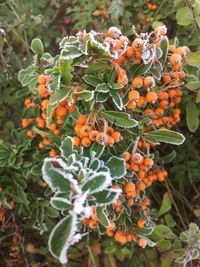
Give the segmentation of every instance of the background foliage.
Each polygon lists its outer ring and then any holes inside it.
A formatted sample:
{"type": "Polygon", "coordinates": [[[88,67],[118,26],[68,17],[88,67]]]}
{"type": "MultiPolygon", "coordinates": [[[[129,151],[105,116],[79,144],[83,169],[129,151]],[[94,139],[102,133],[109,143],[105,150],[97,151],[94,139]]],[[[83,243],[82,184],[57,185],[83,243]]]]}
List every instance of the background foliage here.
{"type": "MultiPolygon", "coordinates": [[[[70,2],[66,0],[32,1],[19,0],[0,2],[0,28],[2,28],[0,43],[0,101],[1,105],[0,114],[0,191],[1,207],[0,218],[1,222],[0,243],[1,248],[0,255],[2,266],[60,266],[47,252],[46,242],[35,229],[39,226],[52,225],[52,220],[58,216],[57,212],[48,206],[48,191],[43,183],[40,170],[45,154],[39,153],[33,141],[29,140],[21,129],[20,120],[24,114],[23,102],[28,96],[29,92],[21,86],[17,79],[18,71],[29,64],[33,58],[30,46],[32,38],[38,37],[42,39],[46,51],[51,51],[56,54],[59,43],[64,36],[76,33],[78,30],[91,29],[103,30],[111,26],[119,26],[129,36],[131,24],[135,26],[138,31],[149,31],[159,25],[167,24],[170,42],[188,46],[192,52],[186,60],[189,65],[187,69],[188,74],[183,97],[181,122],[178,129],[186,136],[186,142],[179,147],[163,146],[163,155],[168,151],[169,156],[162,159],[168,165],[169,177],[164,184],[155,184],[150,190],[155,219],[158,225],[153,237],[155,241],[159,241],[157,249],[131,250],[126,247],[122,248],[105,240],[100,240],[97,244],[95,236],[91,236],[90,241],[82,241],[70,254],[72,261],[69,266],[88,266],[94,266],[95,259],[97,266],[124,266],[125,261],[127,266],[183,266],[174,262],[173,256],[177,254],[177,245],[184,258],[186,252],[194,251],[196,245],[190,243],[188,237],[196,232],[195,227],[191,222],[199,224],[200,212],[199,206],[200,202],[199,184],[200,174],[199,166],[200,160],[199,145],[199,118],[200,84],[199,80],[200,44],[199,40],[200,26],[200,4],[198,0],[154,0],[122,1],[118,0],[108,1],[84,1],[74,0],[70,2]]],[[[194,238],[200,239],[199,235],[194,238]]],[[[194,267],[197,262],[193,261],[194,267]]]]}

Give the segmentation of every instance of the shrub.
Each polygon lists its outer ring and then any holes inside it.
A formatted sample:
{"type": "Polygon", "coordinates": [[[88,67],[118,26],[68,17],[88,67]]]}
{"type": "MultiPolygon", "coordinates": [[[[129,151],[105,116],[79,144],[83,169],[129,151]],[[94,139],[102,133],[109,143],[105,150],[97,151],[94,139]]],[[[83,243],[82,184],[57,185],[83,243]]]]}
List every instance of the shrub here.
{"type": "Polygon", "coordinates": [[[42,43],[39,39],[32,40],[32,49],[35,54],[33,64],[19,73],[19,81],[30,89],[30,97],[24,101],[26,109],[25,115],[22,121],[22,127],[26,129],[28,137],[34,139],[43,154],[49,152],[49,156],[44,161],[42,170],[44,180],[51,193],[50,204],[60,212],[61,219],[52,230],[49,240],[49,248],[52,254],[63,263],[67,262],[66,254],[69,247],[77,242],[91,231],[113,238],[121,244],[127,243],[131,246],[136,244],[142,247],[156,245],[148,237],[154,229],[154,223],[151,218],[150,201],[145,190],[155,181],[164,181],[167,173],[159,156],[159,144],[163,142],[178,145],[183,143],[184,139],[183,135],[170,129],[180,121],[180,110],[177,105],[181,102],[181,89],[185,76],[182,60],[188,52],[188,48],[169,45],[166,26],[162,26],[149,33],[136,33],[133,27],[134,38],[131,42],[117,27],[111,27],[107,32],[99,33],[94,31],[86,32],[80,32],[75,36],[65,37],[60,44],[61,53],[54,57],[44,51],[42,43]]]}

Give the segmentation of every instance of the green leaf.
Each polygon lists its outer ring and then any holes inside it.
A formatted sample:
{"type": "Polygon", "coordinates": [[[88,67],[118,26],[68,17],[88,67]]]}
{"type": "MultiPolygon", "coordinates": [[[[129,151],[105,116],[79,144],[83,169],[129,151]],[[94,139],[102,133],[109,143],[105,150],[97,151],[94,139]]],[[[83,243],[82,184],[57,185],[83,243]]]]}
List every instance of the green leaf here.
{"type": "Polygon", "coordinates": [[[102,192],[94,193],[93,196],[95,199],[95,201],[94,202],[98,204],[102,204],[107,205],[111,204],[117,201],[117,199],[118,199],[121,192],[121,190],[117,189],[116,189],[112,188],[114,189],[109,189],[101,191],[102,192]]]}
{"type": "Polygon", "coordinates": [[[59,216],[59,212],[56,210],[50,207],[44,207],[45,212],[47,216],[53,218],[57,218],[59,216]]]}
{"type": "Polygon", "coordinates": [[[195,90],[200,89],[200,81],[192,81],[190,82],[185,85],[188,89],[193,90],[195,90]]]}
{"type": "Polygon", "coordinates": [[[171,247],[171,242],[169,240],[161,239],[157,241],[157,245],[158,249],[162,252],[169,250],[171,247]]]}
{"type": "Polygon", "coordinates": [[[186,108],[186,119],[187,125],[189,129],[191,132],[195,132],[198,129],[199,125],[199,116],[197,107],[194,103],[190,102],[188,102],[186,108]]]}
{"type": "Polygon", "coordinates": [[[83,100],[87,102],[91,101],[94,97],[94,91],[93,91],[83,90],[85,91],[77,92],[76,91],[76,95],[77,95],[79,100],[83,100]]]}
{"type": "Polygon", "coordinates": [[[163,198],[161,206],[159,211],[158,214],[159,217],[166,213],[170,210],[171,210],[172,204],[169,194],[166,192],[163,196],[163,198]]]}
{"type": "Polygon", "coordinates": [[[113,90],[119,90],[123,88],[124,86],[118,83],[113,83],[111,87],[113,90]]]}
{"type": "Polygon", "coordinates": [[[68,60],[61,57],[59,59],[59,71],[61,75],[61,76],[66,83],[67,84],[69,84],[72,79],[72,77],[73,77],[71,73],[73,70],[74,69],[72,65],[72,60],[68,60]]]}
{"type": "Polygon", "coordinates": [[[105,71],[108,69],[108,64],[103,62],[98,62],[100,63],[93,64],[88,67],[85,72],[86,74],[90,74],[98,72],[105,71]]]}
{"type": "Polygon", "coordinates": [[[62,88],[64,89],[61,89],[57,91],[52,95],[51,96],[49,100],[49,104],[47,110],[47,126],[49,129],[51,122],[52,118],[52,114],[54,110],[59,104],[62,101],[68,97],[71,91],[69,90],[71,89],[62,88]]]}
{"type": "Polygon", "coordinates": [[[103,83],[102,80],[95,76],[91,75],[85,75],[83,78],[84,81],[88,84],[92,86],[96,87],[100,84],[103,83]]]}
{"type": "Polygon", "coordinates": [[[105,93],[109,92],[109,86],[105,83],[100,83],[102,84],[98,84],[95,91],[103,93],[105,93]]]}
{"type": "Polygon", "coordinates": [[[59,163],[58,159],[46,158],[44,161],[42,169],[43,178],[45,181],[50,187],[53,192],[69,192],[71,188],[70,186],[70,182],[61,174],[56,170],[56,168],[61,169],[59,163]]]}
{"type": "Polygon", "coordinates": [[[64,159],[67,159],[72,153],[73,155],[74,150],[73,152],[73,139],[70,137],[66,137],[62,142],[60,147],[61,155],[64,159]]]}
{"type": "Polygon", "coordinates": [[[170,214],[166,214],[164,217],[166,223],[169,228],[170,226],[170,228],[175,226],[176,224],[175,220],[173,218],[170,214]]]}
{"type": "Polygon", "coordinates": [[[31,44],[31,48],[34,53],[39,55],[42,56],[44,52],[44,48],[42,42],[39,38],[36,38],[32,40],[31,44]]]}
{"type": "Polygon", "coordinates": [[[19,202],[22,203],[29,203],[29,202],[24,191],[21,187],[17,186],[17,190],[16,188],[18,199],[19,197],[19,202]]]}
{"type": "Polygon", "coordinates": [[[135,70],[133,66],[130,70],[130,71],[133,76],[133,77],[137,77],[136,76],[145,74],[150,68],[152,64],[152,62],[148,63],[150,64],[143,64],[139,65],[135,70]]]}
{"type": "Polygon", "coordinates": [[[187,63],[188,64],[195,67],[200,68],[200,51],[196,51],[198,52],[192,52],[188,54],[185,58],[185,59],[187,63]]]}
{"type": "Polygon", "coordinates": [[[101,115],[110,122],[115,124],[120,127],[129,128],[135,127],[138,123],[136,120],[130,118],[130,117],[127,113],[123,112],[111,111],[104,111],[106,112],[101,112],[101,115]]]}
{"type": "Polygon", "coordinates": [[[109,169],[111,174],[111,177],[114,179],[119,179],[123,177],[126,173],[126,170],[125,163],[124,159],[116,157],[112,157],[107,161],[106,165],[109,169]]]}
{"type": "Polygon", "coordinates": [[[116,106],[119,110],[122,110],[123,108],[123,103],[120,95],[115,91],[110,91],[110,93],[109,93],[112,98],[113,101],[116,106]]]}
{"type": "Polygon", "coordinates": [[[162,57],[159,59],[162,64],[166,61],[168,52],[169,42],[168,38],[164,38],[161,42],[160,47],[163,53],[162,57]]]}
{"type": "Polygon", "coordinates": [[[96,102],[102,103],[105,102],[108,98],[108,94],[102,93],[97,93],[96,96],[96,102]]]}
{"type": "Polygon", "coordinates": [[[167,155],[163,157],[161,157],[161,160],[166,164],[167,164],[173,161],[176,157],[176,155],[177,155],[175,150],[172,151],[172,152],[167,155]]]}
{"type": "Polygon", "coordinates": [[[91,158],[95,152],[95,157],[97,158],[101,157],[101,156],[103,153],[105,148],[104,145],[99,144],[97,143],[93,143],[90,149],[90,152],[91,158]]]}
{"type": "Polygon", "coordinates": [[[199,103],[200,101],[200,90],[197,94],[196,101],[196,103],[199,103]]]}
{"type": "Polygon", "coordinates": [[[156,224],[153,234],[155,234],[157,236],[156,239],[165,238],[171,238],[175,237],[175,235],[171,229],[168,226],[161,224],[157,225],[156,224]]]}
{"type": "Polygon", "coordinates": [[[49,249],[53,256],[60,260],[61,263],[63,264],[67,262],[67,256],[66,258],[67,251],[70,245],[70,241],[74,235],[75,229],[76,218],[74,216],[70,215],[63,219],[55,226],[50,235],[48,245],[49,245],[49,249]]]}
{"type": "Polygon", "coordinates": [[[58,193],[60,194],[57,194],[53,197],[51,198],[50,202],[53,208],[57,209],[58,210],[67,210],[71,207],[72,203],[69,201],[65,195],[58,193]]]}
{"type": "Polygon", "coordinates": [[[82,190],[85,191],[89,190],[89,192],[94,193],[99,192],[107,188],[111,183],[111,178],[109,173],[107,172],[102,171],[100,172],[95,173],[92,175],[85,181],[84,182],[82,186],[82,190]]]}
{"type": "Polygon", "coordinates": [[[96,209],[96,213],[99,220],[100,224],[104,226],[104,227],[108,227],[110,224],[110,222],[108,218],[105,213],[105,207],[97,207],[96,209]]]}
{"type": "Polygon", "coordinates": [[[191,8],[185,7],[183,7],[179,9],[178,10],[176,14],[177,23],[180,25],[185,26],[187,26],[193,23],[194,21],[192,13],[190,9],[191,8]]]}
{"type": "Polygon", "coordinates": [[[185,139],[183,135],[179,133],[169,130],[155,130],[157,131],[150,132],[142,137],[145,137],[143,138],[151,142],[161,142],[168,143],[176,145],[179,145],[183,143],[185,139]]]}

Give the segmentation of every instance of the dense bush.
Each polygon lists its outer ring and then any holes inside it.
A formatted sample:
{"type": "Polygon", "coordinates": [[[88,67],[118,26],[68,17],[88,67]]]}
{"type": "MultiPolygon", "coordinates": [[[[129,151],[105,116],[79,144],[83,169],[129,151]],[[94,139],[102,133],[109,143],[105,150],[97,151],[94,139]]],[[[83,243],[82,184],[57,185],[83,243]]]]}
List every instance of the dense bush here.
{"type": "Polygon", "coordinates": [[[70,266],[180,266],[186,266],[188,262],[195,265],[199,256],[199,229],[195,223],[199,224],[199,141],[198,137],[199,115],[199,18],[199,1],[166,1],[140,1],[103,1],[82,3],[78,1],[59,1],[29,2],[20,0],[15,3],[10,1],[0,4],[1,42],[1,100],[0,157],[1,241],[1,250],[2,266],[61,266],[58,260],[48,254],[47,239],[50,235],[49,247],[52,254],[64,263],[67,249],[70,266]],[[163,24],[167,24],[169,41],[163,24]],[[121,30],[114,28],[106,29],[114,25],[118,26],[121,30]],[[149,32],[144,35],[137,32],[149,32]]]}

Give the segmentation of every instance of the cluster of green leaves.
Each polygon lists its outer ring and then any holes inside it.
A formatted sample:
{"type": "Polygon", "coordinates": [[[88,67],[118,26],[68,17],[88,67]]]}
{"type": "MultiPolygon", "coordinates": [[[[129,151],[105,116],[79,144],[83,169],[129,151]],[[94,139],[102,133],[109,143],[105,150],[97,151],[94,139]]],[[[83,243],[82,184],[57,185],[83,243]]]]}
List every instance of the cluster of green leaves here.
{"type": "Polygon", "coordinates": [[[69,247],[80,240],[84,233],[79,234],[78,224],[84,219],[92,216],[92,207],[94,204],[97,209],[97,216],[102,226],[107,227],[109,226],[108,212],[106,210],[106,206],[114,202],[118,199],[121,190],[108,188],[112,185],[112,180],[122,178],[126,173],[124,160],[116,157],[112,157],[105,163],[99,159],[104,149],[102,145],[93,146],[90,151],[91,155],[90,158],[79,154],[78,151],[73,150],[72,145],[72,139],[69,137],[62,142],[60,149],[62,158],[46,158],[43,165],[43,177],[51,189],[54,193],[54,196],[50,200],[52,207],[60,211],[65,216],[55,227],[52,231],[49,240],[49,248],[52,254],[59,259],[62,264],[67,262],[66,254],[69,247]]]}

